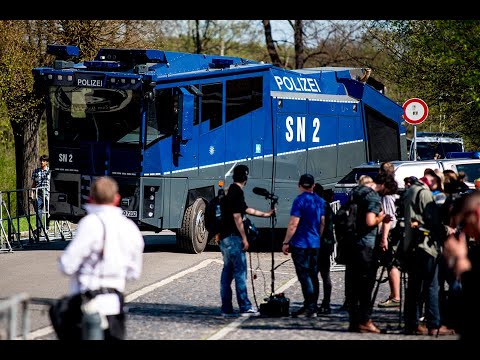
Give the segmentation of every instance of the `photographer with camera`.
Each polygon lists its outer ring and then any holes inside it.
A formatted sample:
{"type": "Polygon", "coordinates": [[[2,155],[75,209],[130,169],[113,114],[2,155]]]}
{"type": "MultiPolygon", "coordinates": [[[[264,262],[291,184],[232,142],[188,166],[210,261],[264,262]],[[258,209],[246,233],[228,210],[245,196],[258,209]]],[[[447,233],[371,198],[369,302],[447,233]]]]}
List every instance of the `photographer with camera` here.
{"type": "Polygon", "coordinates": [[[283,243],[282,250],[285,255],[291,254],[297,276],[301,286],[304,299],[303,306],[297,311],[292,313],[293,317],[317,317],[317,303],[319,296],[318,259],[320,244],[320,238],[322,234],[325,222],[325,201],[319,196],[313,192],[314,178],[311,174],[303,174],[300,178],[298,184],[300,194],[294,199],[290,213],[290,220],[287,227],[287,231],[283,243]]]}
{"type": "Polygon", "coordinates": [[[236,316],[233,310],[231,282],[235,279],[235,283],[237,300],[241,316],[259,315],[258,309],[254,308],[248,297],[247,290],[247,265],[245,252],[249,249],[249,245],[244,227],[243,219],[246,214],[258,217],[270,217],[274,214],[275,208],[264,212],[248,207],[245,202],[243,187],[247,184],[249,169],[246,165],[236,165],[233,170],[233,182],[229,187],[221,205],[222,214],[222,220],[219,246],[222,253],[224,263],[221,276],[221,312],[224,317],[236,316]]]}
{"type": "Polygon", "coordinates": [[[454,231],[451,227],[442,224],[439,207],[435,202],[433,191],[437,189],[441,180],[433,170],[427,169],[423,177],[419,179],[408,189],[404,200],[405,222],[405,236],[403,245],[408,277],[405,302],[405,333],[416,335],[450,335],[455,332],[441,324],[439,305],[439,286],[438,275],[441,246],[447,235],[454,231]],[[426,326],[420,323],[419,317],[422,312],[423,303],[425,304],[426,326]]]}
{"type": "Polygon", "coordinates": [[[346,264],[345,275],[348,280],[347,285],[351,288],[349,292],[349,332],[379,333],[382,331],[371,321],[372,303],[372,295],[378,266],[374,254],[378,226],[383,222],[390,222],[392,218],[382,210],[381,196],[397,192],[397,184],[392,176],[385,174],[378,174],[373,182],[355,187],[352,192],[352,202],[357,203],[356,224],[355,232],[351,239],[351,254],[346,264]]]}

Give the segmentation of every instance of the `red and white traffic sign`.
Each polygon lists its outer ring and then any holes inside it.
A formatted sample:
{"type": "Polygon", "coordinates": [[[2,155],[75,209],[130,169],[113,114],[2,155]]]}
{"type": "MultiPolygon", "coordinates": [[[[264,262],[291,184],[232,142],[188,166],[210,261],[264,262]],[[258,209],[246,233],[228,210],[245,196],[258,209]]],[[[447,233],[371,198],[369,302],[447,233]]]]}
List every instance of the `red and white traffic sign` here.
{"type": "Polygon", "coordinates": [[[404,111],[404,118],[406,122],[413,125],[417,125],[423,122],[427,118],[428,114],[428,107],[426,103],[422,100],[418,98],[411,98],[405,102],[402,107],[404,111]]]}

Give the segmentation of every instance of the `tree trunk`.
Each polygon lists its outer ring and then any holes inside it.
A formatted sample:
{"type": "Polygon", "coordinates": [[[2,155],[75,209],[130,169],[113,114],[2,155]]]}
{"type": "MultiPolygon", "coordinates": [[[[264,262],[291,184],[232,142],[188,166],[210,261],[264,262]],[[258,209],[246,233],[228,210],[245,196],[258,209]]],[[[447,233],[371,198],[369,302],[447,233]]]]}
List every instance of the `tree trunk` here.
{"type": "Polygon", "coordinates": [[[301,20],[295,20],[294,33],[295,56],[295,68],[298,69],[302,69],[304,66],[304,53],[303,30],[303,21],[301,20]]]}
{"type": "MultiPolygon", "coordinates": [[[[34,116],[33,121],[11,121],[11,125],[13,130],[14,136],[16,167],[16,189],[20,190],[24,189],[28,189],[32,187],[32,182],[31,177],[34,170],[39,164],[39,143],[38,139],[39,135],[40,116],[34,116]]],[[[28,191],[19,191],[17,197],[17,211],[19,215],[23,215],[26,210],[26,204],[28,204],[28,191]]]]}
{"type": "Polygon", "coordinates": [[[202,45],[200,37],[200,24],[199,20],[195,20],[195,32],[194,36],[195,46],[195,53],[197,54],[201,54],[202,52],[202,45]]]}
{"type": "Polygon", "coordinates": [[[280,67],[282,67],[282,63],[275,46],[274,40],[273,40],[271,27],[270,20],[262,20],[263,25],[264,29],[265,38],[267,49],[269,55],[273,65],[280,67]]]}

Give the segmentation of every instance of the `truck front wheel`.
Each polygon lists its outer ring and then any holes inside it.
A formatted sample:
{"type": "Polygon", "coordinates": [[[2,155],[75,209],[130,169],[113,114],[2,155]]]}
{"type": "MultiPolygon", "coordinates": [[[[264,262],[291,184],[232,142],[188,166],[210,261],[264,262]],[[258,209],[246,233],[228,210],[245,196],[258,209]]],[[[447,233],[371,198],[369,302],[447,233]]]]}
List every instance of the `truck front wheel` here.
{"type": "Polygon", "coordinates": [[[201,198],[197,198],[194,203],[187,208],[184,214],[182,225],[177,234],[177,247],[186,252],[191,253],[199,253],[203,252],[208,242],[208,233],[205,227],[205,219],[204,221],[206,202],[201,198]]]}

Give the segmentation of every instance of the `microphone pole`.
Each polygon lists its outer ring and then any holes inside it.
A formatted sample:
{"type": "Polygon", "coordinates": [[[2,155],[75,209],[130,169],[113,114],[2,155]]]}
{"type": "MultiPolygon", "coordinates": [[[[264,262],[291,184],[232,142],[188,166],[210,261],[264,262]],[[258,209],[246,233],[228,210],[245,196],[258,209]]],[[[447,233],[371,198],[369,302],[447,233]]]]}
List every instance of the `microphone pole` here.
{"type": "MultiPolygon", "coordinates": [[[[276,219],[276,213],[275,211],[272,213],[271,220],[271,273],[271,297],[273,297],[275,293],[275,285],[274,287],[275,281],[275,262],[274,258],[275,244],[275,235],[274,231],[276,219]]],[[[271,210],[275,209],[276,201],[277,203],[278,199],[276,196],[271,196],[270,198],[271,210]]]]}
{"type": "MultiPolygon", "coordinates": [[[[270,221],[271,221],[271,252],[272,256],[271,263],[272,263],[271,270],[271,293],[270,297],[273,298],[275,291],[274,282],[275,284],[275,276],[274,272],[275,268],[274,254],[275,248],[275,236],[274,231],[276,220],[276,212],[274,211],[272,214],[270,221]]],[[[271,210],[275,209],[275,206],[278,201],[278,197],[264,188],[255,187],[251,190],[258,195],[263,196],[270,201],[271,210]]]]}

